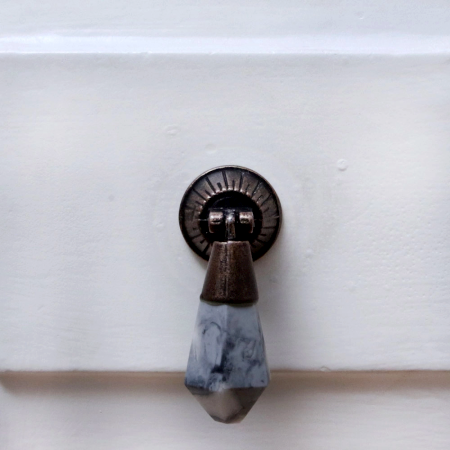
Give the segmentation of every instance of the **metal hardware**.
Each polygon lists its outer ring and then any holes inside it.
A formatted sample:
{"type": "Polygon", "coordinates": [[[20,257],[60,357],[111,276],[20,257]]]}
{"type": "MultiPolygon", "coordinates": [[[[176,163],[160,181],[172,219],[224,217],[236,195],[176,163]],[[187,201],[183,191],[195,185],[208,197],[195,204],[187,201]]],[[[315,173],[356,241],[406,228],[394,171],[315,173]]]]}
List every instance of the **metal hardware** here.
{"type": "Polygon", "coordinates": [[[263,335],[256,305],[258,292],[253,265],[253,261],[263,255],[273,244],[278,234],[281,222],[281,207],[276,193],[266,180],[251,170],[235,166],[226,166],[210,170],[199,177],[188,188],[181,202],[179,217],[180,225],[184,238],[194,251],[209,262],[201,296],[201,300],[185,378],[185,385],[215,421],[227,423],[240,422],[250,410],[270,381],[270,374],[266,361],[263,335]]]}
{"type": "Polygon", "coordinates": [[[258,299],[258,291],[253,266],[250,246],[247,241],[240,241],[218,242],[213,243],[213,248],[204,283],[200,299],[211,303],[232,304],[249,304],[256,303],[258,299]]]}
{"type": "Polygon", "coordinates": [[[212,244],[216,241],[225,241],[229,239],[225,232],[225,227],[220,233],[220,228],[223,224],[220,212],[225,215],[227,211],[235,211],[235,240],[249,240],[253,260],[257,259],[267,252],[276,239],[281,225],[281,206],[277,195],[271,185],[260,175],[249,169],[237,166],[222,166],[210,170],[199,176],[187,189],[181,202],[179,214],[179,221],[183,236],[191,248],[201,257],[208,260],[212,250],[212,244]],[[250,211],[253,213],[253,224],[249,230],[247,226],[250,211]],[[216,213],[210,217],[211,212],[216,213]]]}

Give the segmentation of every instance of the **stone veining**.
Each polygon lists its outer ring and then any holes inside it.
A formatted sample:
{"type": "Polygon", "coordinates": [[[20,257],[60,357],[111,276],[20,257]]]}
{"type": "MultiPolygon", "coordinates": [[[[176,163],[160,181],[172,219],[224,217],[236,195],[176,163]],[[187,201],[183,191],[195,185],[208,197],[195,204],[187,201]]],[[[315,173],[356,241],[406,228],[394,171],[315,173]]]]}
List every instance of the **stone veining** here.
{"type": "Polygon", "coordinates": [[[238,422],[244,418],[270,381],[270,375],[266,361],[264,342],[261,326],[257,309],[255,305],[248,306],[214,305],[201,301],[198,312],[193,341],[191,347],[185,381],[187,387],[211,416],[215,420],[227,423],[238,422]]]}

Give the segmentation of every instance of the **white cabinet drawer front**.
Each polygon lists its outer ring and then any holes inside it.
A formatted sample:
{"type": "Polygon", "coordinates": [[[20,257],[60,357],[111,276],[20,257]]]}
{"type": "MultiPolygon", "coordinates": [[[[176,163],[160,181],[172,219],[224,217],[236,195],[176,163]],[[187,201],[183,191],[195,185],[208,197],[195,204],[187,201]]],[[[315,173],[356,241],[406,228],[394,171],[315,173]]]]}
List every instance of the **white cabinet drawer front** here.
{"type": "Polygon", "coordinates": [[[2,370],[101,370],[175,371],[185,367],[206,265],[186,246],[178,227],[178,206],[185,188],[199,173],[220,164],[238,164],[258,171],[274,185],[283,206],[284,221],[279,240],[268,254],[254,264],[260,291],[259,307],[272,369],[450,369],[450,237],[450,72],[449,55],[255,54],[41,54],[3,54],[0,58],[0,282],[0,362],[2,370]]]}

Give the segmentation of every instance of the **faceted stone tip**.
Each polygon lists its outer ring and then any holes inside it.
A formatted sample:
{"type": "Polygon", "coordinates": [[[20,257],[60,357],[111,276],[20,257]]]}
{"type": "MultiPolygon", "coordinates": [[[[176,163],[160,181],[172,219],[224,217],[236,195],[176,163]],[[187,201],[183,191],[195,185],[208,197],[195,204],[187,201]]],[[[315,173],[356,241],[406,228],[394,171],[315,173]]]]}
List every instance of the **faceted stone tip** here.
{"type": "Polygon", "coordinates": [[[211,391],[193,386],[185,385],[205,410],[215,421],[227,424],[238,423],[242,421],[256,402],[264,390],[264,387],[256,388],[235,388],[225,389],[221,391],[211,391]]]}

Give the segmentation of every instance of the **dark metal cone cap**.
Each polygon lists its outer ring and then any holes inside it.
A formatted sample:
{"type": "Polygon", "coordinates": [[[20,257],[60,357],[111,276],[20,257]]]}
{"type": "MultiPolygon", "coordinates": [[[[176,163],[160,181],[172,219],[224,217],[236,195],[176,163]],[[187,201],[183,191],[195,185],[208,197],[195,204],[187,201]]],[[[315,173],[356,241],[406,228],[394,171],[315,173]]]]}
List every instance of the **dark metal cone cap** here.
{"type": "Polygon", "coordinates": [[[216,241],[213,245],[202,292],[200,298],[208,302],[217,303],[236,304],[255,303],[258,299],[258,293],[250,245],[248,241],[236,241],[220,242],[216,241]]]}

